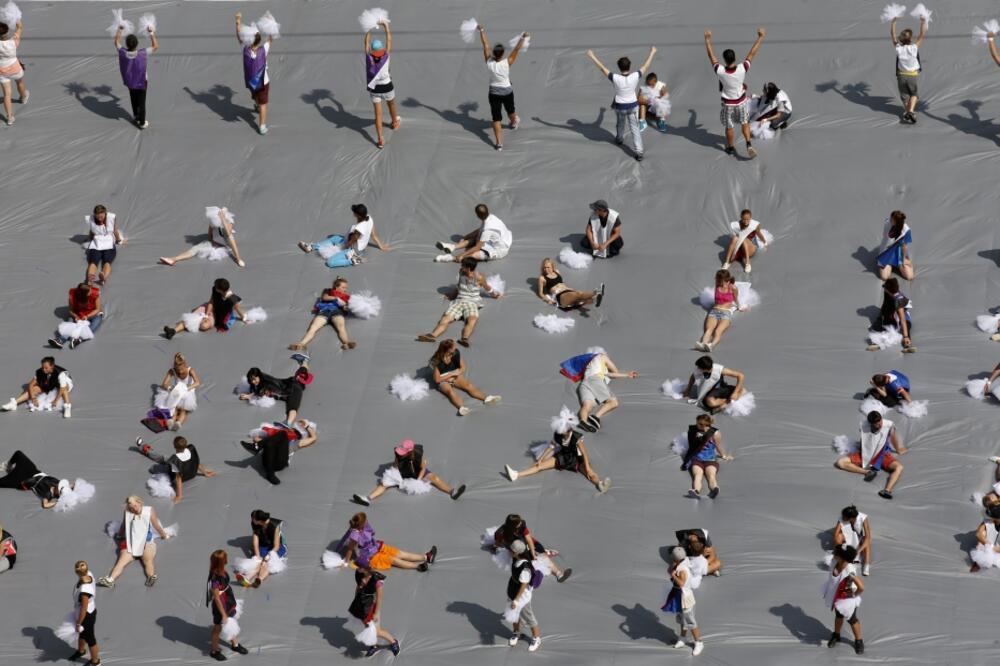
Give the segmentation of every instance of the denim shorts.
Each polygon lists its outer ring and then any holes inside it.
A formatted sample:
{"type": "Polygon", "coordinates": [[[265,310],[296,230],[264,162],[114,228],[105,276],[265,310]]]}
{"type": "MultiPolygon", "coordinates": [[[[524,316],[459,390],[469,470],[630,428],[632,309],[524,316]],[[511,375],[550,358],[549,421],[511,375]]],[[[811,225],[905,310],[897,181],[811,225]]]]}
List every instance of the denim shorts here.
{"type": "Polygon", "coordinates": [[[733,316],[733,310],[725,309],[713,308],[708,314],[708,316],[721,321],[730,321],[733,316]]]}

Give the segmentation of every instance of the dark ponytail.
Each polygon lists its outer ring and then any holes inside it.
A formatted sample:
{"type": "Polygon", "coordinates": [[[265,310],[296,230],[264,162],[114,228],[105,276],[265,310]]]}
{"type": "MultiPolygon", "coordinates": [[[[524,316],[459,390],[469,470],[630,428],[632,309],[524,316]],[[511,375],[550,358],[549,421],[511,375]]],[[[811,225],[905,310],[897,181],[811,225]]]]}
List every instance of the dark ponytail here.
{"type": "Polygon", "coordinates": [[[251,516],[252,521],[259,522],[267,522],[270,518],[270,514],[263,510],[260,509],[252,511],[251,516]]]}

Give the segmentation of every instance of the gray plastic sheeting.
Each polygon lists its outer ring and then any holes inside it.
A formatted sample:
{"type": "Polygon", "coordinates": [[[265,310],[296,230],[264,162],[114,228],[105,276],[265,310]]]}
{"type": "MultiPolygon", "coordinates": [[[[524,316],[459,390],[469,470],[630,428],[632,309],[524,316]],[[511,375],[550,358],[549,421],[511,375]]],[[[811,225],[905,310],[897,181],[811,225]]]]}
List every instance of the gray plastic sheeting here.
{"type": "MultiPolygon", "coordinates": [[[[346,529],[352,492],[365,492],[401,437],[424,443],[435,472],[470,489],[458,503],[439,493],[413,498],[391,491],[368,512],[380,538],[407,550],[441,549],[430,574],[392,571],[385,588],[384,625],[402,640],[404,664],[524,663],[525,646],[510,651],[501,619],[507,577],[478,546],[481,531],[514,511],[576,571],[569,583],[544,583],[533,602],[546,640],[532,662],[643,664],[688,660],[688,651],[673,651],[674,620],[658,611],[674,529],[707,527],[726,565],[722,579],[708,578],[697,593],[708,663],[745,664],[831,663],[854,652],[823,647],[833,615],[821,602],[823,538],[842,506],[854,502],[872,517],[875,560],[861,612],[870,659],[911,664],[993,663],[997,572],[969,575],[966,550],[981,516],[968,495],[991,484],[997,407],[962,395],[964,381],[993,367],[997,349],[974,327],[974,317],[997,304],[996,163],[999,72],[968,33],[997,9],[984,0],[939,6],[923,49],[925,109],[915,127],[899,125],[891,46],[874,1],[620,2],[389,3],[396,38],[392,64],[403,124],[377,152],[361,64],[360,2],[288,2],[271,6],[284,31],[271,54],[271,134],[255,134],[230,13],[238,6],[254,19],[264,4],[126,3],[127,16],[156,11],[163,47],[150,64],[149,131],[134,130],[106,26],[109,4],[23,2],[29,103],[0,134],[2,156],[0,369],[11,392],[35,370],[70,287],[83,276],[83,216],[99,201],[117,213],[127,238],[106,293],[107,320],[96,341],[56,355],[77,381],[73,416],[2,414],[4,453],[24,448],[45,471],[96,483],[97,497],[72,513],[43,512],[30,495],[3,491],[0,518],[21,544],[17,568],[1,577],[0,654],[7,665],[60,659],[70,650],[51,633],[69,608],[73,561],[84,557],[101,576],[115,557],[102,528],[129,493],[144,493],[149,461],[127,449],[175,350],[183,351],[204,380],[198,408],[183,431],[219,476],[190,482],[181,505],[150,498],[165,524],[179,523],[180,537],[159,547],[157,587],[146,589],[134,564],[113,591],[98,591],[98,633],[107,663],[190,663],[206,661],[210,614],[203,600],[209,553],[223,546],[233,559],[247,542],[250,510],[261,507],[286,520],[290,569],[242,596],[245,661],[318,665],[360,654],[343,625],[354,585],[351,573],[322,571],[319,556],[346,529]],[[313,344],[315,380],[301,412],[319,423],[321,442],[297,455],[274,488],[251,467],[237,440],[262,420],[282,417],[280,406],[263,412],[237,401],[231,390],[252,364],[280,375],[293,369],[284,347],[303,332],[314,297],[336,274],[293,244],[347,229],[350,203],[366,202],[391,253],[370,250],[367,265],[339,271],[384,301],[380,318],[348,322],[359,349],[341,354],[329,329],[313,344]],[[669,445],[697,412],[660,394],[661,381],[689,374],[704,313],[694,300],[719,266],[722,238],[743,206],[777,236],[773,248],[754,262],[753,281],[764,303],[736,320],[715,358],[746,373],[758,407],[748,419],[719,418],[733,462],[723,465],[719,500],[685,500],[688,481],[669,445]],[[441,395],[403,404],[386,391],[392,375],[421,369],[433,348],[413,341],[445,308],[437,291],[455,280],[455,267],[433,263],[434,241],[473,229],[472,207],[481,200],[510,225],[516,238],[511,256],[484,269],[507,280],[507,298],[487,305],[467,359],[470,379],[504,401],[459,419],[441,395]],[[529,444],[550,436],[549,420],[563,404],[576,407],[573,385],[557,374],[558,362],[602,344],[621,368],[639,370],[641,379],[612,383],[623,404],[587,442],[597,471],[614,482],[601,498],[583,478],[553,471],[512,485],[500,476],[504,464],[525,465],[529,444]],[[931,413],[920,421],[894,416],[911,451],[893,502],[877,498],[875,485],[833,468],[832,437],[857,432],[859,394],[874,371],[906,371],[931,413]],[[759,22],[769,32],[748,80],[754,92],[771,79],[791,93],[796,123],[749,162],[722,154],[716,82],[703,51],[702,30],[713,26],[717,49],[747,50],[759,22]],[[560,337],[533,328],[533,315],[551,311],[530,292],[540,260],[580,237],[592,199],[606,198],[623,215],[626,247],[621,258],[562,274],[575,287],[607,283],[607,303],[560,337]],[[883,218],[897,207],[909,215],[918,279],[905,289],[914,301],[916,355],[864,352],[866,325],[881,292],[871,266],[883,218]],[[639,165],[614,144],[610,86],[582,54],[590,46],[609,65],[624,53],[639,63],[651,42],[660,48],[653,68],[670,88],[673,112],[667,134],[646,130],[647,159],[639,165]],[[534,42],[512,68],[522,129],[507,133],[504,153],[492,151],[481,51],[460,41],[458,25],[473,14],[497,41],[530,29],[534,42]],[[268,321],[228,333],[157,337],[162,326],[207,298],[213,278],[225,276],[245,301],[268,310],[268,321]],[[205,205],[227,205],[234,213],[247,266],[194,260],[174,269],[156,265],[157,256],[179,252],[206,231],[205,205]]],[[[169,436],[153,436],[157,450],[167,451],[169,436]]]]}

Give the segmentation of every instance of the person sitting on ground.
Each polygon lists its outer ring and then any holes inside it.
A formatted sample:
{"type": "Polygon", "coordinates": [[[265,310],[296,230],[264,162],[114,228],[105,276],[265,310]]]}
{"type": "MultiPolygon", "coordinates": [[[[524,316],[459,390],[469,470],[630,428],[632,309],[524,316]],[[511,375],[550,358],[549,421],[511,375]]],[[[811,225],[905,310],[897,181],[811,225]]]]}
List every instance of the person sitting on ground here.
{"type": "Polygon", "coordinates": [[[562,570],[556,564],[553,558],[558,555],[558,551],[545,548],[533,535],[528,528],[524,520],[517,514],[509,514],[506,518],[504,524],[495,530],[493,545],[491,549],[494,553],[502,548],[509,550],[514,542],[519,540],[524,542],[528,547],[532,560],[537,560],[541,554],[549,558],[550,567],[558,582],[565,582],[572,574],[573,570],[569,568],[562,570]]]}
{"type": "Polygon", "coordinates": [[[720,411],[727,405],[739,399],[745,392],[745,378],[742,372],[715,363],[711,357],[706,355],[699,358],[695,361],[696,370],[691,375],[683,394],[688,397],[688,403],[695,405],[712,413],[720,411]],[[735,380],[735,385],[727,382],[726,377],[735,380]]]}
{"type": "Polygon", "coordinates": [[[752,218],[752,212],[748,209],[743,209],[740,214],[740,219],[730,224],[732,235],[726,253],[726,257],[722,265],[722,269],[729,269],[733,261],[742,263],[745,273],[750,274],[752,270],[750,259],[755,256],[758,250],[766,248],[768,244],[768,233],[760,226],[760,222],[752,218]]]}
{"type": "Polygon", "coordinates": [[[90,283],[96,282],[103,285],[110,277],[113,263],[116,257],[117,251],[116,246],[120,245],[124,246],[127,242],[117,225],[115,213],[109,213],[105,206],[97,205],[93,210],[93,216],[86,216],[86,220],[89,230],[88,240],[85,245],[87,264],[86,281],[90,283]]]}
{"type": "Polygon", "coordinates": [[[13,568],[16,562],[17,548],[17,544],[12,534],[5,530],[3,524],[0,522],[0,573],[3,573],[13,568]]]}
{"type": "Polygon", "coordinates": [[[751,122],[758,123],[768,123],[770,130],[774,131],[787,128],[793,109],[787,92],[781,89],[773,82],[769,82],[764,85],[762,96],[756,98],[756,110],[751,116],[751,122]]]}
{"type": "Polygon", "coordinates": [[[433,330],[429,333],[417,336],[416,341],[435,342],[438,336],[444,333],[453,321],[460,320],[465,321],[458,343],[465,347],[470,347],[470,339],[478,322],[480,308],[482,304],[481,291],[486,291],[493,299],[500,299],[503,294],[489,285],[483,275],[476,270],[478,260],[468,257],[462,260],[457,286],[449,297],[452,301],[433,330]]]}
{"type": "Polygon", "coordinates": [[[701,554],[707,561],[708,565],[704,575],[721,576],[722,562],[719,558],[707,530],[699,528],[680,530],[675,531],[675,536],[679,545],[684,547],[689,556],[695,556],[696,549],[700,546],[701,554]]]}
{"type": "Polygon", "coordinates": [[[156,545],[153,543],[154,531],[164,540],[171,538],[170,534],[163,529],[153,507],[145,506],[141,498],[133,495],[126,499],[122,520],[114,538],[118,552],[118,557],[110,573],[98,579],[97,584],[103,587],[113,588],[124,569],[136,559],[140,559],[146,576],[146,587],[152,587],[158,580],[155,570],[156,545]]]}
{"type": "Polygon", "coordinates": [[[432,380],[436,388],[457,408],[459,416],[464,416],[470,413],[458,393],[459,389],[473,398],[489,405],[499,402],[502,397],[498,395],[486,394],[465,377],[466,365],[453,339],[446,339],[441,342],[436,351],[429,361],[432,372],[432,380]]]}
{"type": "Polygon", "coordinates": [[[731,325],[733,316],[736,312],[745,309],[740,303],[740,292],[731,273],[726,269],[719,269],[715,275],[714,304],[705,317],[703,336],[694,344],[695,350],[710,352],[719,344],[722,336],[731,325]]]}
{"type": "Polygon", "coordinates": [[[249,401],[253,398],[270,397],[276,400],[283,400],[286,404],[286,423],[292,423],[296,420],[305,388],[313,381],[314,377],[308,370],[309,355],[297,353],[290,358],[298,362],[299,366],[294,375],[283,379],[279,379],[263,372],[257,367],[252,367],[247,371],[246,380],[250,391],[238,394],[240,401],[249,401]]]}
{"type": "Polygon", "coordinates": [[[369,244],[384,252],[390,251],[390,246],[379,238],[374,226],[374,222],[364,204],[353,204],[351,210],[356,222],[350,227],[347,235],[333,234],[320,241],[313,243],[301,241],[297,245],[303,252],[310,253],[314,251],[325,259],[327,266],[331,268],[346,267],[366,262],[365,252],[369,244]]]}
{"type": "Polygon", "coordinates": [[[696,425],[689,426],[687,435],[688,447],[680,469],[688,471],[691,477],[691,488],[688,492],[689,497],[699,500],[703,478],[707,479],[709,490],[708,497],[714,499],[721,493],[717,480],[719,460],[730,461],[734,459],[722,447],[722,433],[714,427],[712,417],[707,414],[701,414],[696,419],[696,425]]]}
{"type": "Polygon", "coordinates": [[[512,234],[509,228],[496,216],[490,213],[488,207],[482,203],[475,206],[475,213],[480,222],[480,227],[466,235],[458,243],[444,242],[437,242],[437,247],[446,253],[435,257],[435,262],[454,262],[461,263],[468,258],[484,261],[498,260],[506,257],[512,245],[512,234]]]}
{"type": "MultiPolygon", "coordinates": [[[[640,131],[644,130],[647,126],[647,116],[657,124],[657,129],[664,133],[667,129],[666,118],[659,117],[649,110],[651,100],[647,99],[640,93],[638,97],[639,105],[639,121],[640,131]]],[[[657,73],[649,72],[645,77],[645,87],[652,91],[655,96],[659,98],[667,97],[669,94],[667,87],[662,81],[658,81],[657,73]]]]}
{"type": "Polygon", "coordinates": [[[7,488],[33,492],[39,500],[43,509],[51,509],[56,506],[60,497],[65,490],[73,490],[75,485],[64,479],[60,479],[41,472],[28,456],[18,450],[6,461],[0,461],[0,474],[5,475],[0,478],[0,488],[7,488]]]}
{"type": "Polygon", "coordinates": [[[861,427],[861,449],[837,459],[834,465],[839,469],[857,474],[864,475],[865,481],[869,482],[875,479],[881,469],[889,473],[885,488],[878,493],[880,497],[889,500],[893,498],[892,491],[902,474],[903,466],[893,457],[893,452],[903,456],[908,450],[899,439],[893,422],[885,418],[877,411],[870,411],[861,427]]]}
{"type": "Polygon", "coordinates": [[[894,210],[886,220],[882,240],[876,260],[879,278],[884,281],[892,277],[893,271],[897,271],[902,278],[911,281],[915,279],[915,270],[912,260],[910,247],[913,243],[912,230],[906,222],[906,216],[902,211],[894,210]]]}
{"type": "Polygon", "coordinates": [[[58,402],[62,401],[62,409],[64,418],[71,418],[71,393],[74,386],[72,379],[65,369],[55,364],[55,357],[47,356],[42,359],[40,367],[29,382],[26,390],[0,407],[4,411],[15,411],[20,404],[29,403],[29,409],[33,410],[49,408],[54,408],[58,402]]]}
{"type": "Polygon", "coordinates": [[[159,262],[171,267],[179,262],[191,259],[196,256],[213,259],[220,258],[212,254],[214,249],[223,256],[227,248],[229,253],[238,266],[245,267],[246,263],[241,257],[235,237],[234,225],[231,214],[226,207],[220,207],[206,207],[206,215],[209,221],[208,234],[208,240],[172,257],[160,257],[159,262]],[[222,237],[218,242],[215,237],[216,232],[222,237]]]}
{"type": "Polygon", "coordinates": [[[622,237],[622,221],[618,211],[610,209],[606,201],[601,199],[589,204],[592,212],[589,218],[584,238],[581,242],[584,248],[591,251],[592,256],[596,258],[611,258],[617,256],[622,250],[624,243],[622,237]]]}
{"type": "Polygon", "coordinates": [[[997,566],[998,558],[1000,558],[1000,505],[993,504],[986,507],[984,519],[976,530],[977,547],[970,553],[972,561],[969,573],[974,573],[980,571],[982,567],[997,566]]]}
{"type": "Polygon", "coordinates": [[[258,433],[254,434],[250,441],[241,441],[241,445],[253,455],[261,454],[261,461],[265,477],[273,486],[281,483],[275,473],[288,467],[292,455],[297,451],[313,445],[317,439],[316,425],[301,418],[291,426],[285,423],[275,423],[263,426],[258,433]]]}
{"type": "Polygon", "coordinates": [[[866,391],[865,396],[874,398],[888,407],[895,407],[903,403],[911,403],[911,389],[908,377],[897,370],[893,370],[886,373],[874,374],[871,380],[871,387],[866,391]]]}
{"type": "Polygon", "coordinates": [[[410,494],[422,494],[425,490],[407,490],[413,482],[419,482],[426,485],[428,493],[431,486],[449,495],[453,501],[459,499],[466,489],[466,485],[463,484],[454,489],[427,468],[423,446],[410,439],[404,439],[394,449],[394,460],[391,466],[383,473],[374,489],[367,495],[354,494],[352,499],[356,503],[366,507],[383,494],[388,487],[398,487],[410,494]]]}
{"type": "Polygon", "coordinates": [[[95,286],[84,282],[69,290],[69,317],[65,322],[74,326],[73,335],[64,335],[58,329],[55,336],[47,341],[51,346],[61,350],[67,343],[71,349],[86,340],[91,339],[103,322],[104,317],[100,290],[95,286]],[[91,337],[82,337],[87,334],[79,330],[79,324],[87,322],[91,337]]]}
{"type": "Polygon", "coordinates": [[[189,413],[197,409],[196,389],[201,386],[200,378],[194,368],[189,365],[184,355],[178,352],[174,356],[173,365],[167,372],[157,390],[155,402],[158,409],[164,409],[170,411],[170,418],[167,423],[170,430],[177,431],[184,425],[189,413]]]}
{"type": "Polygon", "coordinates": [[[156,462],[169,467],[169,475],[174,491],[173,503],[179,503],[183,497],[183,483],[192,480],[199,474],[208,478],[214,477],[216,473],[200,463],[200,456],[195,446],[182,436],[176,436],[173,441],[174,454],[168,458],[153,454],[150,445],[144,443],[141,437],[136,439],[136,445],[142,453],[156,462]]]}
{"type": "Polygon", "coordinates": [[[272,516],[268,512],[258,509],[251,512],[251,543],[253,555],[259,562],[255,571],[245,576],[238,572],[237,579],[244,587],[258,588],[270,574],[269,563],[273,559],[284,558],[287,554],[287,547],[282,529],[283,521],[272,516]]]}
{"type": "MultiPolygon", "coordinates": [[[[203,316],[198,326],[198,331],[206,331],[213,328],[220,332],[227,332],[237,319],[246,322],[246,316],[239,304],[242,299],[231,290],[229,280],[220,277],[214,281],[209,301],[195,308],[192,312],[203,316]]],[[[185,321],[181,320],[173,326],[164,326],[163,333],[166,340],[171,340],[175,334],[188,330],[185,321]]]]}
{"type": "Polygon", "coordinates": [[[375,531],[367,520],[367,515],[360,511],[349,520],[350,530],[347,536],[346,550],[343,559],[347,562],[355,562],[357,566],[377,570],[387,570],[393,567],[404,569],[415,569],[421,572],[426,572],[436,559],[437,547],[432,545],[431,549],[422,555],[402,551],[380,540],[375,539],[375,531]]]}
{"type": "Polygon", "coordinates": [[[854,548],[857,554],[853,564],[862,563],[862,575],[866,576],[870,575],[872,534],[868,515],[860,512],[855,505],[851,505],[842,510],[840,519],[836,524],[833,530],[833,542],[836,547],[846,545],[854,548]]]}
{"type": "Polygon", "coordinates": [[[578,382],[577,393],[580,404],[578,415],[580,427],[589,432],[597,432],[602,426],[602,418],[619,407],[619,400],[608,388],[611,378],[636,379],[640,374],[636,371],[621,372],[607,354],[598,348],[598,350],[570,358],[561,364],[560,373],[572,380],[578,382]]]}
{"type": "Polygon", "coordinates": [[[574,430],[566,422],[565,429],[555,431],[551,441],[533,465],[520,471],[514,470],[510,465],[505,465],[505,472],[511,483],[522,477],[530,476],[540,472],[554,469],[582,473],[597,489],[599,494],[605,493],[610,487],[611,479],[607,477],[601,479],[591,466],[589,455],[585,447],[582,433],[574,430]]]}
{"type": "Polygon", "coordinates": [[[551,258],[546,257],[542,262],[537,284],[536,294],[542,300],[563,310],[578,308],[582,309],[586,306],[592,304],[596,307],[600,307],[604,297],[604,282],[596,290],[588,292],[575,290],[566,285],[561,275],[555,268],[554,263],[551,258]]]}
{"type": "MultiPolygon", "coordinates": [[[[911,353],[917,351],[912,342],[912,329],[911,304],[909,299],[901,292],[897,278],[890,278],[883,283],[883,298],[878,317],[869,330],[877,332],[883,332],[890,327],[896,329],[902,336],[903,353],[911,353]]],[[[877,351],[882,348],[873,342],[867,346],[867,351],[877,351]]]]}
{"type": "Polygon", "coordinates": [[[345,318],[348,313],[348,304],[351,297],[347,280],[337,275],[330,289],[324,290],[321,295],[315,302],[313,309],[313,317],[306,332],[299,341],[288,346],[288,350],[299,351],[304,351],[319,331],[328,324],[335,330],[340,341],[342,350],[354,349],[358,343],[350,339],[347,332],[345,318]]]}

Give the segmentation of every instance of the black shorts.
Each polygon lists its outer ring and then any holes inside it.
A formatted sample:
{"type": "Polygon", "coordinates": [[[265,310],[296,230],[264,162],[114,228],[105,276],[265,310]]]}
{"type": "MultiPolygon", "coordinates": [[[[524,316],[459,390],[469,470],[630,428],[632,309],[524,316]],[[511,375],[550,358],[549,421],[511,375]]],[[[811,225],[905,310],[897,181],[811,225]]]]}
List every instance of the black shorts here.
{"type": "Polygon", "coordinates": [[[224,619],[221,614],[216,603],[213,601],[211,604],[213,620],[213,625],[221,625],[224,623],[224,619]]]}
{"type": "Polygon", "coordinates": [[[105,250],[88,249],[86,252],[86,257],[89,264],[112,264],[116,257],[117,251],[115,247],[111,249],[105,250]]]}
{"type": "Polygon", "coordinates": [[[96,614],[96,610],[93,612],[85,615],[82,625],[82,630],[79,635],[79,639],[91,647],[95,646],[97,643],[95,632],[96,614]]]}
{"type": "MultiPolygon", "coordinates": [[[[852,625],[858,622],[857,614],[857,610],[855,610],[851,617],[847,619],[848,624],[852,625]]],[[[845,618],[845,616],[835,609],[835,618],[845,618]]]]}
{"type": "Polygon", "coordinates": [[[506,95],[496,95],[491,92],[488,97],[493,122],[500,122],[502,119],[502,110],[506,111],[509,117],[515,113],[514,93],[512,92],[506,95]]]}
{"type": "Polygon", "coordinates": [[[720,382],[717,386],[710,390],[706,397],[706,398],[730,399],[735,391],[735,387],[724,382],[720,382]]]}

